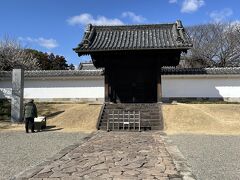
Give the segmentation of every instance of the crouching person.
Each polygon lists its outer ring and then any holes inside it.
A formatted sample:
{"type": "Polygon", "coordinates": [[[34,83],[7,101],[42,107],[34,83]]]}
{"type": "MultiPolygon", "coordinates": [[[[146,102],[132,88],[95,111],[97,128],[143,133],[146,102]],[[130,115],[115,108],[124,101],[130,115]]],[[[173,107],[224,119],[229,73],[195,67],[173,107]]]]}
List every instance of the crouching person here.
{"type": "Polygon", "coordinates": [[[25,105],[24,110],[25,126],[26,133],[28,133],[29,127],[30,124],[31,130],[32,133],[36,132],[34,130],[34,118],[37,117],[37,109],[33,99],[29,100],[25,105]]]}

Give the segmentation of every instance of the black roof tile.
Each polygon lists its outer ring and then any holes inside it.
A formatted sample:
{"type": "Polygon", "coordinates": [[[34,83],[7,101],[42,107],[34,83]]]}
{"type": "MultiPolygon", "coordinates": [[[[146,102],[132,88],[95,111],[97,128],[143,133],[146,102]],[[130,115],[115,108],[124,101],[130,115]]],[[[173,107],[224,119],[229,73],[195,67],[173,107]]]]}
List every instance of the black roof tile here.
{"type": "Polygon", "coordinates": [[[218,68],[183,68],[167,67],[163,67],[161,70],[162,74],[165,75],[199,75],[207,75],[207,74],[212,75],[216,75],[233,74],[240,74],[240,67],[230,67],[222,68],[224,67],[218,68]]]}
{"type": "Polygon", "coordinates": [[[190,40],[188,36],[185,32],[180,20],[175,23],[169,24],[138,25],[116,26],[94,26],[89,24],[84,34],[82,42],[74,50],[81,55],[86,54],[97,51],[107,51],[130,50],[163,49],[189,49],[192,45],[190,40]]]}
{"type": "MultiPolygon", "coordinates": [[[[84,66],[85,70],[53,70],[43,71],[45,70],[39,71],[25,71],[23,75],[27,78],[45,78],[64,77],[82,77],[80,76],[98,77],[103,75],[103,70],[101,69],[93,69],[95,68],[92,63],[83,63],[85,67],[84,66]]],[[[162,71],[162,75],[240,75],[240,67],[219,68],[182,68],[168,67],[164,67],[160,70],[162,71]]],[[[0,80],[3,79],[10,79],[12,74],[11,71],[0,71],[0,80]]]]}
{"type": "MultiPolygon", "coordinates": [[[[104,71],[95,69],[96,70],[48,70],[30,71],[25,71],[24,73],[24,77],[29,78],[45,78],[50,77],[48,78],[59,77],[69,77],[90,76],[88,77],[95,76],[100,76],[104,73],[102,72],[104,71]]],[[[0,71],[0,79],[9,78],[11,78],[12,74],[11,71],[0,71]]]]}
{"type": "Polygon", "coordinates": [[[88,62],[90,63],[80,63],[79,69],[82,70],[97,70],[96,67],[92,64],[94,63],[88,62]]]}

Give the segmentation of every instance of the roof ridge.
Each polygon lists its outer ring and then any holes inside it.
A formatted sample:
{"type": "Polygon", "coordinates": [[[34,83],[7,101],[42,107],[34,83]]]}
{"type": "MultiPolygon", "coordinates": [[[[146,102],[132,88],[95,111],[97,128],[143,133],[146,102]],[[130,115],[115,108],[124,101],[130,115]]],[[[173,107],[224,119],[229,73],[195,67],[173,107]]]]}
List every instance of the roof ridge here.
{"type": "MultiPolygon", "coordinates": [[[[23,72],[62,72],[60,71],[65,72],[73,72],[84,71],[88,71],[99,70],[101,69],[97,69],[89,70],[90,69],[85,70],[81,70],[77,69],[78,70],[27,70],[23,72]]],[[[4,71],[7,72],[9,71],[4,71]]],[[[0,72],[2,72],[1,70],[0,72]]],[[[9,72],[11,72],[10,70],[9,72]]]]}
{"type": "Polygon", "coordinates": [[[142,27],[140,28],[147,27],[162,26],[171,26],[177,23],[163,23],[159,24],[132,24],[128,25],[130,24],[124,25],[93,25],[91,26],[98,29],[99,28],[125,28],[129,27],[127,28],[132,27],[142,27]]]}

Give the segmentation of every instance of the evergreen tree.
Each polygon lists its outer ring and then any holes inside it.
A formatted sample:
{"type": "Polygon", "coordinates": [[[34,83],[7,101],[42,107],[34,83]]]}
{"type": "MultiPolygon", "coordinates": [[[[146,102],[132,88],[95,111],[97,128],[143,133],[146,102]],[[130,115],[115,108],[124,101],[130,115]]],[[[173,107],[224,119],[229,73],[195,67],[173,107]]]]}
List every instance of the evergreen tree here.
{"type": "Polygon", "coordinates": [[[68,65],[66,60],[65,57],[57,55],[55,56],[52,52],[51,54],[43,53],[43,52],[31,49],[27,49],[26,51],[31,54],[33,55],[33,57],[37,59],[41,69],[44,70],[66,70],[68,69],[68,65]]]}
{"type": "Polygon", "coordinates": [[[68,69],[68,65],[66,60],[65,57],[57,55],[56,55],[52,62],[52,66],[53,64],[52,69],[55,70],[66,70],[68,69]]]}
{"type": "Polygon", "coordinates": [[[72,64],[69,65],[69,70],[75,70],[75,66],[72,64]]]}
{"type": "Polygon", "coordinates": [[[47,53],[43,53],[43,52],[32,49],[28,49],[26,50],[29,54],[30,53],[37,59],[41,69],[44,70],[51,70],[52,68],[52,66],[47,53]]]}

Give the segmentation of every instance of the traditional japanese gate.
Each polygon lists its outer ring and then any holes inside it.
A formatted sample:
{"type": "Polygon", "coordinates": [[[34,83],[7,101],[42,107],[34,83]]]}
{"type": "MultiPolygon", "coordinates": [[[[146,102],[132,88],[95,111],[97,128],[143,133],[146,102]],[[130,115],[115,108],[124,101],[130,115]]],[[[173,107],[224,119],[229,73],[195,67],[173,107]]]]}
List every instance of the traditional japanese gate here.
{"type": "Polygon", "coordinates": [[[161,91],[161,66],[174,66],[178,65],[180,58],[180,54],[187,51],[192,45],[183,28],[181,21],[177,21],[176,23],[166,24],[142,25],[112,26],[93,26],[90,24],[86,30],[82,41],[77,48],[74,49],[79,56],[83,55],[90,54],[93,62],[96,67],[104,68],[105,84],[105,102],[126,103],[151,103],[161,101],[162,94],[161,91]]]}

